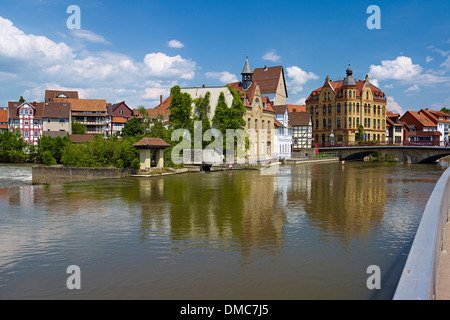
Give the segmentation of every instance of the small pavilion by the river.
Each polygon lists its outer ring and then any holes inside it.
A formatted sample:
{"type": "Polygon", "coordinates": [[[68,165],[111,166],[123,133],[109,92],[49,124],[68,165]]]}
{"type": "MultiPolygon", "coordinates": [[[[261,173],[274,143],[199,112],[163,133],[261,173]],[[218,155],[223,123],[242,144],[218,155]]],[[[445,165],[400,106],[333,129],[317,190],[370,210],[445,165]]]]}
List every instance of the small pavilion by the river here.
{"type": "Polygon", "coordinates": [[[138,142],[133,146],[139,149],[140,155],[140,166],[141,170],[147,170],[153,168],[164,168],[164,150],[170,147],[171,145],[162,139],[156,138],[144,138],[138,142]]]}

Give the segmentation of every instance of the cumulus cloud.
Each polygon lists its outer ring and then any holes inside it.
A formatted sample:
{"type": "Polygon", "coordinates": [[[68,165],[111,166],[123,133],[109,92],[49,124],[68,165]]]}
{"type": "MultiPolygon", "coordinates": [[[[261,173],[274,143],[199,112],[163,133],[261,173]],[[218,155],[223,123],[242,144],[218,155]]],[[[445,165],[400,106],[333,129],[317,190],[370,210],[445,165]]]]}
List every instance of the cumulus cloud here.
{"type": "Polygon", "coordinates": [[[397,80],[410,80],[416,77],[422,73],[423,69],[420,65],[414,64],[412,63],[412,59],[404,56],[400,56],[393,60],[385,60],[381,62],[381,65],[370,65],[370,76],[376,78],[380,80],[392,79],[397,80]]]}
{"type": "Polygon", "coordinates": [[[429,73],[425,73],[423,68],[419,65],[413,63],[411,57],[400,56],[393,60],[383,60],[380,65],[371,65],[369,74],[370,76],[379,80],[397,80],[403,83],[408,84],[429,85],[446,82],[450,81],[450,77],[444,77],[429,73]]]}
{"type": "Polygon", "coordinates": [[[296,66],[294,66],[286,68],[288,81],[290,90],[295,94],[299,93],[299,92],[303,91],[303,88],[306,83],[311,80],[315,80],[319,78],[317,75],[312,72],[307,72],[296,66]]]}
{"type": "Polygon", "coordinates": [[[387,110],[392,111],[390,112],[398,113],[401,115],[405,114],[404,113],[404,111],[400,105],[395,101],[394,97],[392,97],[388,96],[387,99],[387,107],[386,105],[387,110]]]}
{"type": "Polygon", "coordinates": [[[277,55],[275,50],[273,50],[268,52],[261,58],[264,60],[266,60],[274,62],[277,62],[282,58],[278,55],[277,55]]]}
{"type": "MultiPolygon", "coordinates": [[[[178,55],[170,56],[162,52],[148,53],[141,61],[137,61],[130,57],[121,53],[104,51],[100,52],[92,52],[85,50],[79,52],[65,43],[57,43],[43,36],[27,34],[15,27],[11,21],[0,17],[0,64],[5,67],[1,72],[8,75],[9,86],[13,80],[17,87],[26,84],[29,88],[26,93],[30,95],[29,99],[42,100],[45,89],[74,89],[92,94],[85,97],[126,100],[124,98],[151,100],[162,94],[167,94],[172,86],[183,80],[194,79],[197,68],[196,62],[178,55]],[[48,84],[42,87],[42,83],[48,84]]],[[[75,32],[77,37],[87,42],[106,43],[104,38],[89,31],[75,32]]]]}
{"type": "Polygon", "coordinates": [[[69,46],[64,43],[57,43],[43,36],[28,35],[14,26],[10,20],[0,17],[0,57],[13,60],[20,60],[23,62],[29,62],[43,67],[58,63],[62,63],[75,58],[75,54],[69,46]]]}
{"type": "Polygon", "coordinates": [[[184,46],[185,45],[181,42],[175,39],[168,41],[167,43],[169,47],[174,48],[183,48],[184,46]]]}
{"type": "Polygon", "coordinates": [[[426,63],[429,63],[433,61],[435,59],[433,57],[429,56],[427,56],[426,59],[426,63]]]}
{"type": "Polygon", "coordinates": [[[216,79],[225,84],[236,82],[238,81],[238,78],[236,77],[237,76],[226,71],[222,71],[224,72],[209,72],[205,73],[205,76],[208,78],[216,79]]]}
{"type": "Polygon", "coordinates": [[[184,59],[179,55],[172,57],[160,52],[156,53],[152,53],[145,55],[144,62],[147,68],[148,75],[159,77],[179,77],[183,79],[190,79],[194,78],[196,66],[196,63],[190,60],[184,59]]]}

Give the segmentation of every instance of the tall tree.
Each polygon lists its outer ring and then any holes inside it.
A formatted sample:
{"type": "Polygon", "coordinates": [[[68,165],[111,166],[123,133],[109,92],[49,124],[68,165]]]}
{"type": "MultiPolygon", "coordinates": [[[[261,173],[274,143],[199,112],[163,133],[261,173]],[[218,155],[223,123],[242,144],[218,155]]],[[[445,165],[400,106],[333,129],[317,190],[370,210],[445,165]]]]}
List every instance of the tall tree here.
{"type": "Polygon", "coordinates": [[[19,101],[21,103],[25,102],[25,98],[24,100],[23,96],[20,96],[19,101]]]}
{"type": "Polygon", "coordinates": [[[85,126],[80,123],[76,121],[72,121],[72,134],[86,134],[87,128],[86,130],[86,126],[85,126]]]}
{"type": "Polygon", "coordinates": [[[245,116],[246,110],[245,106],[244,106],[240,91],[232,89],[230,86],[229,89],[233,96],[233,99],[232,104],[230,110],[230,129],[234,129],[235,130],[239,129],[243,129],[246,123],[243,117],[245,116]]]}
{"type": "Polygon", "coordinates": [[[171,90],[171,95],[170,114],[169,118],[172,125],[174,129],[188,129],[192,134],[193,130],[192,107],[192,100],[191,96],[187,93],[182,93],[180,86],[174,86],[171,90]]]}
{"type": "Polygon", "coordinates": [[[212,122],[217,128],[217,129],[221,131],[223,135],[225,135],[227,129],[231,129],[230,126],[231,115],[230,112],[230,108],[227,106],[224,93],[222,91],[219,96],[218,103],[216,107],[214,116],[213,117],[212,122]]]}

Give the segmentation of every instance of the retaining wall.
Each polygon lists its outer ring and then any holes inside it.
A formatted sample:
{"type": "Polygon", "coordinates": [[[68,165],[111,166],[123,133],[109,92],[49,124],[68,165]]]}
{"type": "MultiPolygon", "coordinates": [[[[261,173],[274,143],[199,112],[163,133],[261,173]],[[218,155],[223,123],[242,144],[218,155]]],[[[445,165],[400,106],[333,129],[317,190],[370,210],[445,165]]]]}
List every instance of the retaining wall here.
{"type": "Polygon", "coordinates": [[[134,171],[131,169],[105,168],[85,168],[69,167],[53,166],[51,167],[40,166],[32,168],[32,184],[59,184],[71,182],[89,180],[112,179],[122,178],[131,176],[134,171]]]}
{"type": "Polygon", "coordinates": [[[443,238],[448,216],[450,205],[450,169],[447,169],[438,182],[428,202],[408,257],[394,296],[393,300],[434,300],[436,297],[436,285],[440,258],[443,245],[443,238]]]}

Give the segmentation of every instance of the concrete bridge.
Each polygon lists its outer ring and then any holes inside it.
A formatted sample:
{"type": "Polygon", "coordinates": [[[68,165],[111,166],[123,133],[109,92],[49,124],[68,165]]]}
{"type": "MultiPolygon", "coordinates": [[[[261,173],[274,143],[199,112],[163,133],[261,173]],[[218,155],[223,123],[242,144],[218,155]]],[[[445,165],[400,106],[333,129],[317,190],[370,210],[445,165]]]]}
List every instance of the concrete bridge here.
{"type": "Polygon", "coordinates": [[[450,148],[429,146],[362,146],[360,147],[356,146],[354,147],[328,147],[318,148],[320,152],[334,153],[338,154],[341,161],[354,160],[360,160],[372,154],[378,153],[390,155],[405,163],[416,164],[429,164],[434,163],[441,158],[446,156],[450,156],[450,148]]]}

